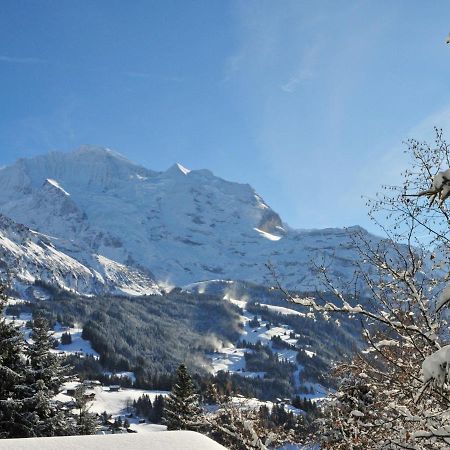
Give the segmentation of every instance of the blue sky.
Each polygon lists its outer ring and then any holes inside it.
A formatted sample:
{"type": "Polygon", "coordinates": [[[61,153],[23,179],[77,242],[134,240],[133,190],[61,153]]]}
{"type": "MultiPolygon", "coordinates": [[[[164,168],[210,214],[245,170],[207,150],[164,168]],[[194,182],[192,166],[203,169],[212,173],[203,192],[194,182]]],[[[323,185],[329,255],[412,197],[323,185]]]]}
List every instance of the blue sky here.
{"type": "Polygon", "coordinates": [[[10,164],[16,159],[57,149],[67,151],[86,143],[109,146],[136,162],[156,170],[164,170],[176,161],[192,169],[209,168],[217,175],[230,180],[250,183],[291,226],[305,228],[359,224],[369,226],[361,193],[372,197],[380,185],[399,182],[399,173],[405,166],[402,141],[409,137],[429,138],[434,124],[450,130],[450,47],[444,43],[450,28],[450,1],[270,1],[180,0],[140,1],[2,0],[0,10],[0,164],[10,164]]]}

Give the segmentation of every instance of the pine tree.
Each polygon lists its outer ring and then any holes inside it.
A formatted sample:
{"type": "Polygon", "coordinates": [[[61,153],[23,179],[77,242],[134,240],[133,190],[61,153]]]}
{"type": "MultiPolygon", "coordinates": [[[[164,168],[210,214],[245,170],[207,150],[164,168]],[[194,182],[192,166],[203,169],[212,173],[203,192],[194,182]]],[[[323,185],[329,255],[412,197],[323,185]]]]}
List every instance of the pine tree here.
{"type": "Polygon", "coordinates": [[[53,397],[59,392],[64,381],[64,372],[66,368],[62,367],[60,358],[55,354],[50,352],[52,345],[51,333],[48,322],[43,317],[37,317],[33,322],[31,335],[32,341],[25,352],[28,357],[27,375],[26,377],[29,396],[24,403],[26,410],[26,416],[32,425],[34,436],[50,436],[70,434],[72,430],[67,415],[57,403],[53,401],[53,397]]]}
{"type": "Polygon", "coordinates": [[[157,423],[161,423],[163,417],[165,401],[164,402],[164,397],[161,395],[157,395],[153,403],[152,416],[152,422],[157,423]]]}
{"type": "Polygon", "coordinates": [[[181,364],[177,370],[177,375],[175,384],[165,402],[165,409],[164,413],[165,421],[168,430],[197,430],[201,422],[201,410],[199,406],[198,397],[195,391],[194,385],[185,365],[181,364]]]}
{"type": "Polygon", "coordinates": [[[27,421],[24,416],[24,401],[27,396],[26,375],[26,362],[23,352],[24,343],[22,334],[14,324],[7,322],[3,315],[7,300],[6,291],[6,286],[0,283],[0,438],[5,438],[26,437],[33,436],[32,424],[27,421]]]}
{"type": "Polygon", "coordinates": [[[61,336],[61,344],[63,345],[67,345],[72,343],[72,337],[70,333],[71,332],[63,332],[61,336]]]}
{"type": "Polygon", "coordinates": [[[86,390],[84,386],[80,385],[76,390],[74,396],[76,408],[80,411],[77,418],[77,426],[76,428],[77,434],[84,435],[94,434],[96,430],[97,426],[97,421],[94,415],[89,412],[90,407],[88,398],[86,396],[86,390]]]}
{"type": "Polygon", "coordinates": [[[110,416],[105,410],[101,415],[101,420],[103,425],[107,425],[110,418],[110,416]]]}

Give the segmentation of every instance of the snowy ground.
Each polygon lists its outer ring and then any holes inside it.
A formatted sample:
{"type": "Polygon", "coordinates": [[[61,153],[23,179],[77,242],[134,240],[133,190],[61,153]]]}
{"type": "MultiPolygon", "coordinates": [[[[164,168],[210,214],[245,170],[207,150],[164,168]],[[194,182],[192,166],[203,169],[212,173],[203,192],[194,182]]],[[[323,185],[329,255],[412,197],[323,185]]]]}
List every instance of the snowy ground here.
{"type": "Polygon", "coordinates": [[[75,354],[83,356],[86,355],[94,356],[95,358],[99,358],[99,354],[93,349],[89,341],[85,340],[81,336],[82,332],[82,328],[76,327],[71,328],[69,327],[63,327],[58,323],[55,325],[53,337],[59,339],[61,342],[61,337],[64,332],[70,333],[72,339],[72,343],[66,345],[60,344],[57,349],[53,350],[59,353],[71,354],[75,354]]]}
{"type": "Polygon", "coordinates": [[[270,310],[277,313],[284,315],[295,315],[305,317],[305,314],[299,311],[292,309],[284,307],[266,304],[261,303],[260,305],[263,307],[267,307],[270,310]]]}
{"type": "MultiPolygon", "coordinates": [[[[86,389],[86,394],[94,393],[95,397],[90,406],[90,412],[94,413],[101,414],[105,411],[114,418],[121,417],[123,418],[132,412],[132,405],[134,400],[136,400],[144,394],[147,394],[153,403],[157,395],[168,396],[168,391],[144,390],[140,389],[122,388],[116,392],[109,391],[109,387],[95,386],[96,387],[86,389]]],[[[165,431],[166,427],[162,425],[147,423],[139,423],[139,417],[128,418],[130,425],[130,429],[140,432],[146,432],[165,431]]],[[[66,403],[71,401],[72,397],[67,394],[67,389],[74,389],[80,382],[69,382],[64,385],[64,390],[55,397],[56,400],[66,403]]]]}
{"type": "Polygon", "coordinates": [[[171,432],[159,433],[154,433],[150,439],[148,435],[142,434],[125,434],[98,436],[76,436],[45,438],[9,439],[2,441],[1,448],[5,450],[28,450],[31,448],[35,450],[136,450],[222,450],[226,447],[224,447],[205,436],[200,434],[188,431],[169,431],[171,432]]]}
{"type": "Polygon", "coordinates": [[[168,395],[168,391],[159,391],[121,388],[118,392],[110,392],[108,387],[95,387],[95,388],[87,391],[87,393],[94,392],[95,394],[95,400],[92,405],[91,412],[97,413],[101,413],[104,411],[114,416],[124,415],[131,412],[130,406],[131,406],[134,400],[136,400],[144,394],[148,394],[152,402],[154,401],[157,395],[168,395]]]}
{"type": "Polygon", "coordinates": [[[256,378],[258,377],[263,378],[266,372],[251,372],[245,370],[245,353],[253,351],[252,350],[233,347],[225,347],[216,353],[208,355],[211,360],[213,368],[210,373],[216,374],[220,371],[226,371],[232,373],[236,373],[244,377],[252,378],[256,378]]]}

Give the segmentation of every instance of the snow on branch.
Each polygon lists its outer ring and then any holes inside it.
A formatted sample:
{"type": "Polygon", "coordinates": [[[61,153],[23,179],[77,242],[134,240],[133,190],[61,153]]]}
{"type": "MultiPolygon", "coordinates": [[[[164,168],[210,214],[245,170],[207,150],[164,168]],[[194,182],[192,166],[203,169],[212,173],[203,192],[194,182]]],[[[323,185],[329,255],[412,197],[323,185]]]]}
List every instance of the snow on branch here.
{"type": "Polygon", "coordinates": [[[450,345],[446,345],[437,351],[426,357],[422,364],[422,371],[423,379],[424,383],[431,382],[438,387],[442,387],[446,382],[450,374],[450,345]]]}
{"type": "Polygon", "coordinates": [[[415,196],[419,197],[424,196],[428,197],[430,202],[430,207],[438,196],[441,205],[450,195],[450,169],[447,170],[439,172],[432,178],[432,182],[430,188],[417,194],[405,196],[415,196]]]}

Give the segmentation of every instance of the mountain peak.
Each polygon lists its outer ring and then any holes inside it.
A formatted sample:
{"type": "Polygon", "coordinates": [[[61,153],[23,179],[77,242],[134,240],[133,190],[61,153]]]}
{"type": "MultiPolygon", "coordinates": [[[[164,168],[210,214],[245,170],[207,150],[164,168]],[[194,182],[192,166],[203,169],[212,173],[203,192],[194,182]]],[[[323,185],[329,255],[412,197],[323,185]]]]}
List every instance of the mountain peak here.
{"type": "Polygon", "coordinates": [[[180,171],[186,175],[190,172],[190,169],[188,169],[179,163],[176,163],[176,165],[180,171]]]}
{"type": "MultiPolygon", "coordinates": [[[[307,266],[309,260],[338,254],[340,264],[335,269],[336,276],[351,280],[354,254],[348,234],[342,230],[323,230],[319,232],[298,232],[285,226],[280,218],[249,185],[224,180],[205,169],[191,171],[177,162],[166,171],[153,171],[133,163],[107,147],[83,146],[72,152],[55,152],[23,160],[0,171],[0,209],[2,213],[40,233],[50,236],[55,247],[68,255],[69,259],[59,255],[52,259],[55,270],[39,276],[45,281],[59,271],[63,259],[65,268],[61,273],[70,274],[73,266],[78,268],[76,278],[61,279],[59,283],[82,292],[95,291],[107,283],[122,288],[121,276],[125,276],[134,292],[142,292],[143,283],[153,288],[153,280],[181,285],[201,280],[216,279],[238,279],[260,283],[266,277],[264,262],[271,261],[285,279],[287,287],[308,290],[316,289],[315,279],[307,266]]],[[[52,248],[41,250],[33,247],[33,251],[40,251],[43,266],[52,248]]],[[[24,259],[31,274],[35,253],[24,259]]],[[[0,252],[10,244],[1,238],[2,224],[0,220],[0,252]]]]}
{"type": "Polygon", "coordinates": [[[179,163],[174,163],[166,172],[166,174],[181,175],[187,175],[192,171],[179,163]]]}
{"type": "Polygon", "coordinates": [[[72,152],[73,156],[88,156],[95,157],[95,156],[103,158],[106,157],[110,157],[124,161],[130,163],[130,160],[121,154],[107,147],[86,144],[81,146],[77,149],[72,152]]]}

